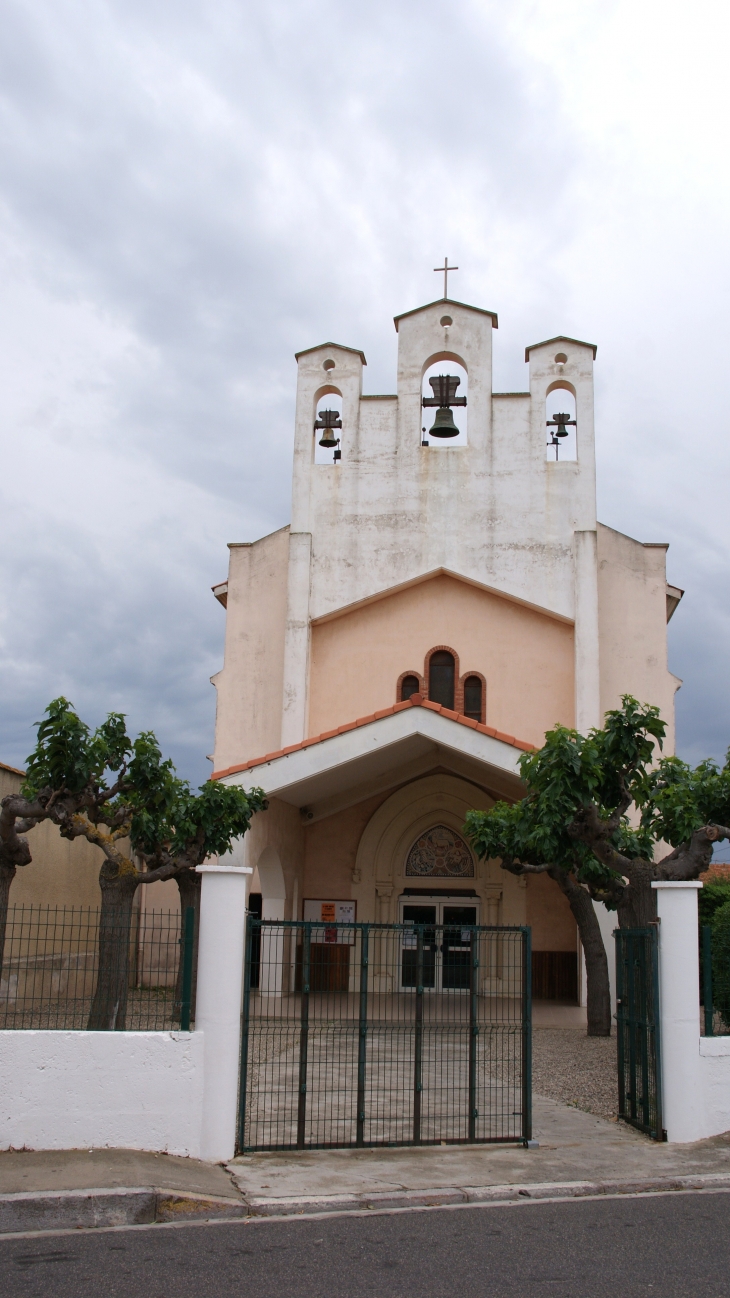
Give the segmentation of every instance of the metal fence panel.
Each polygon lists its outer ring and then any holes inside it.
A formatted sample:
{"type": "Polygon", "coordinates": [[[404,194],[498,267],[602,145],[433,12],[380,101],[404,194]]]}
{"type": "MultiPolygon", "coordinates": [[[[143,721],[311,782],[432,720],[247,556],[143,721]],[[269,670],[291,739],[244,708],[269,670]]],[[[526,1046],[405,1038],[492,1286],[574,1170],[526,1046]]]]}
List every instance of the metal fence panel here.
{"type": "MultiPolygon", "coordinates": [[[[86,1029],[97,984],[100,910],[96,908],[17,905],[8,908],[4,947],[0,954],[0,1027],[11,1029],[86,1029]]],[[[191,907],[182,922],[178,912],[152,911],[132,915],[132,923],[119,933],[119,951],[127,970],[126,1030],[146,1031],[188,1026],[195,1012],[192,1003],[194,940],[194,913],[191,907]]]]}
{"type": "Polygon", "coordinates": [[[700,993],[703,1010],[704,1034],[708,1036],[730,1034],[730,954],[726,934],[717,935],[712,925],[702,925],[700,932],[701,939],[700,984],[700,993]]]}
{"type": "Polygon", "coordinates": [[[619,1117],[657,1140],[664,1139],[662,1115],[658,961],[658,939],[656,926],[652,925],[645,928],[615,930],[617,991],[617,1028],[619,1103],[619,1117]]]}
{"type": "Polygon", "coordinates": [[[250,915],[246,942],[239,1135],[240,1150],[527,1140],[531,1138],[531,978],[529,929],[464,925],[406,924],[334,924],[264,921],[250,915]]]}

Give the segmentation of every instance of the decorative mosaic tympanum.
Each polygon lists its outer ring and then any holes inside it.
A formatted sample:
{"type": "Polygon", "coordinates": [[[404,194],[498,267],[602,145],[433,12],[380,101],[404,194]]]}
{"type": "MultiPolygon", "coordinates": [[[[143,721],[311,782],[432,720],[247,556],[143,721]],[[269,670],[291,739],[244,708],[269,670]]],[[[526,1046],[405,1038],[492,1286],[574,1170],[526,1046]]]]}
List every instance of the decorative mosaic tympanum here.
{"type": "Polygon", "coordinates": [[[410,850],[407,858],[405,872],[406,876],[455,877],[473,877],[474,873],[473,857],[466,843],[457,832],[443,825],[438,825],[427,831],[419,837],[410,850]]]}

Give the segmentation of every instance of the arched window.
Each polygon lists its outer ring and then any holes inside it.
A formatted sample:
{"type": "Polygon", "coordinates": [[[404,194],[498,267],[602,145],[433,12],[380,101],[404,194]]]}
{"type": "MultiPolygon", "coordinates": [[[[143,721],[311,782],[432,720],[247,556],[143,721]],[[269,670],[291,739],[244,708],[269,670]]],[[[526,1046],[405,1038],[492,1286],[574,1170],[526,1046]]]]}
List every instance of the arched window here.
{"type": "Polygon", "coordinates": [[[406,675],[401,682],[401,701],[406,701],[414,694],[419,693],[420,689],[420,683],[418,678],[414,675],[406,675]]]}
{"type": "Polygon", "coordinates": [[[466,678],[464,685],[464,716],[479,722],[482,720],[482,696],[483,688],[481,679],[473,675],[466,678]]]}
{"type": "Polygon", "coordinates": [[[431,655],[429,666],[429,700],[437,703],[451,710],[454,708],[455,662],[453,655],[445,650],[438,650],[431,655]]]}

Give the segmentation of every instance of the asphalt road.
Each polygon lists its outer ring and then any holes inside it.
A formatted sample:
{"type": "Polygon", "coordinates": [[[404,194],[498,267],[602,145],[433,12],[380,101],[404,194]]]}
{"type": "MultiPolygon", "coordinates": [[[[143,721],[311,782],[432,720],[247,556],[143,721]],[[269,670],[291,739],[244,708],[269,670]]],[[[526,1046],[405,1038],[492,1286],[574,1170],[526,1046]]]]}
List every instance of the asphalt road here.
{"type": "Polygon", "coordinates": [[[0,1241],[0,1293],[6,1298],[54,1295],[60,1298],[220,1298],[416,1298],[508,1298],[548,1294],[563,1298],[710,1298],[730,1296],[730,1194],[693,1193],[596,1201],[581,1201],[312,1220],[267,1221],[168,1229],[158,1228],[0,1241]]]}

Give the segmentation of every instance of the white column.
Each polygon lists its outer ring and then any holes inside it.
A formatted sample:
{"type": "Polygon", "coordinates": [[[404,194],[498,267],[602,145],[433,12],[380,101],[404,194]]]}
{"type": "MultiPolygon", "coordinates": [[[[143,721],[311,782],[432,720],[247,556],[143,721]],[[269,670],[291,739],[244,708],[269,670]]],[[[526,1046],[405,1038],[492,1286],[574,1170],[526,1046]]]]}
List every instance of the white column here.
{"type": "Polygon", "coordinates": [[[204,1086],[201,1143],[201,1158],[218,1163],[234,1157],[238,1101],[242,1000],[243,988],[245,921],[249,877],[253,873],[250,867],[211,864],[198,867],[202,879],[195,1030],[204,1034],[204,1086]]]}
{"type": "Polygon", "coordinates": [[[575,728],[583,734],[593,727],[601,727],[600,702],[597,554],[597,534],[594,530],[574,531],[575,625],[574,629],[575,677],[575,728]]]}
{"type": "Polygon", "coordinates": [[[669,1141],[678,1143],[694,1141],[704,1136],[704,1103],[700,1054],[699,963],[698,942],[698,890],[703,886],[699,881],[659,882],[651,883],[657,894],[657,908],[659,921],[659,962],[663,1119],[669,1141]]]}

